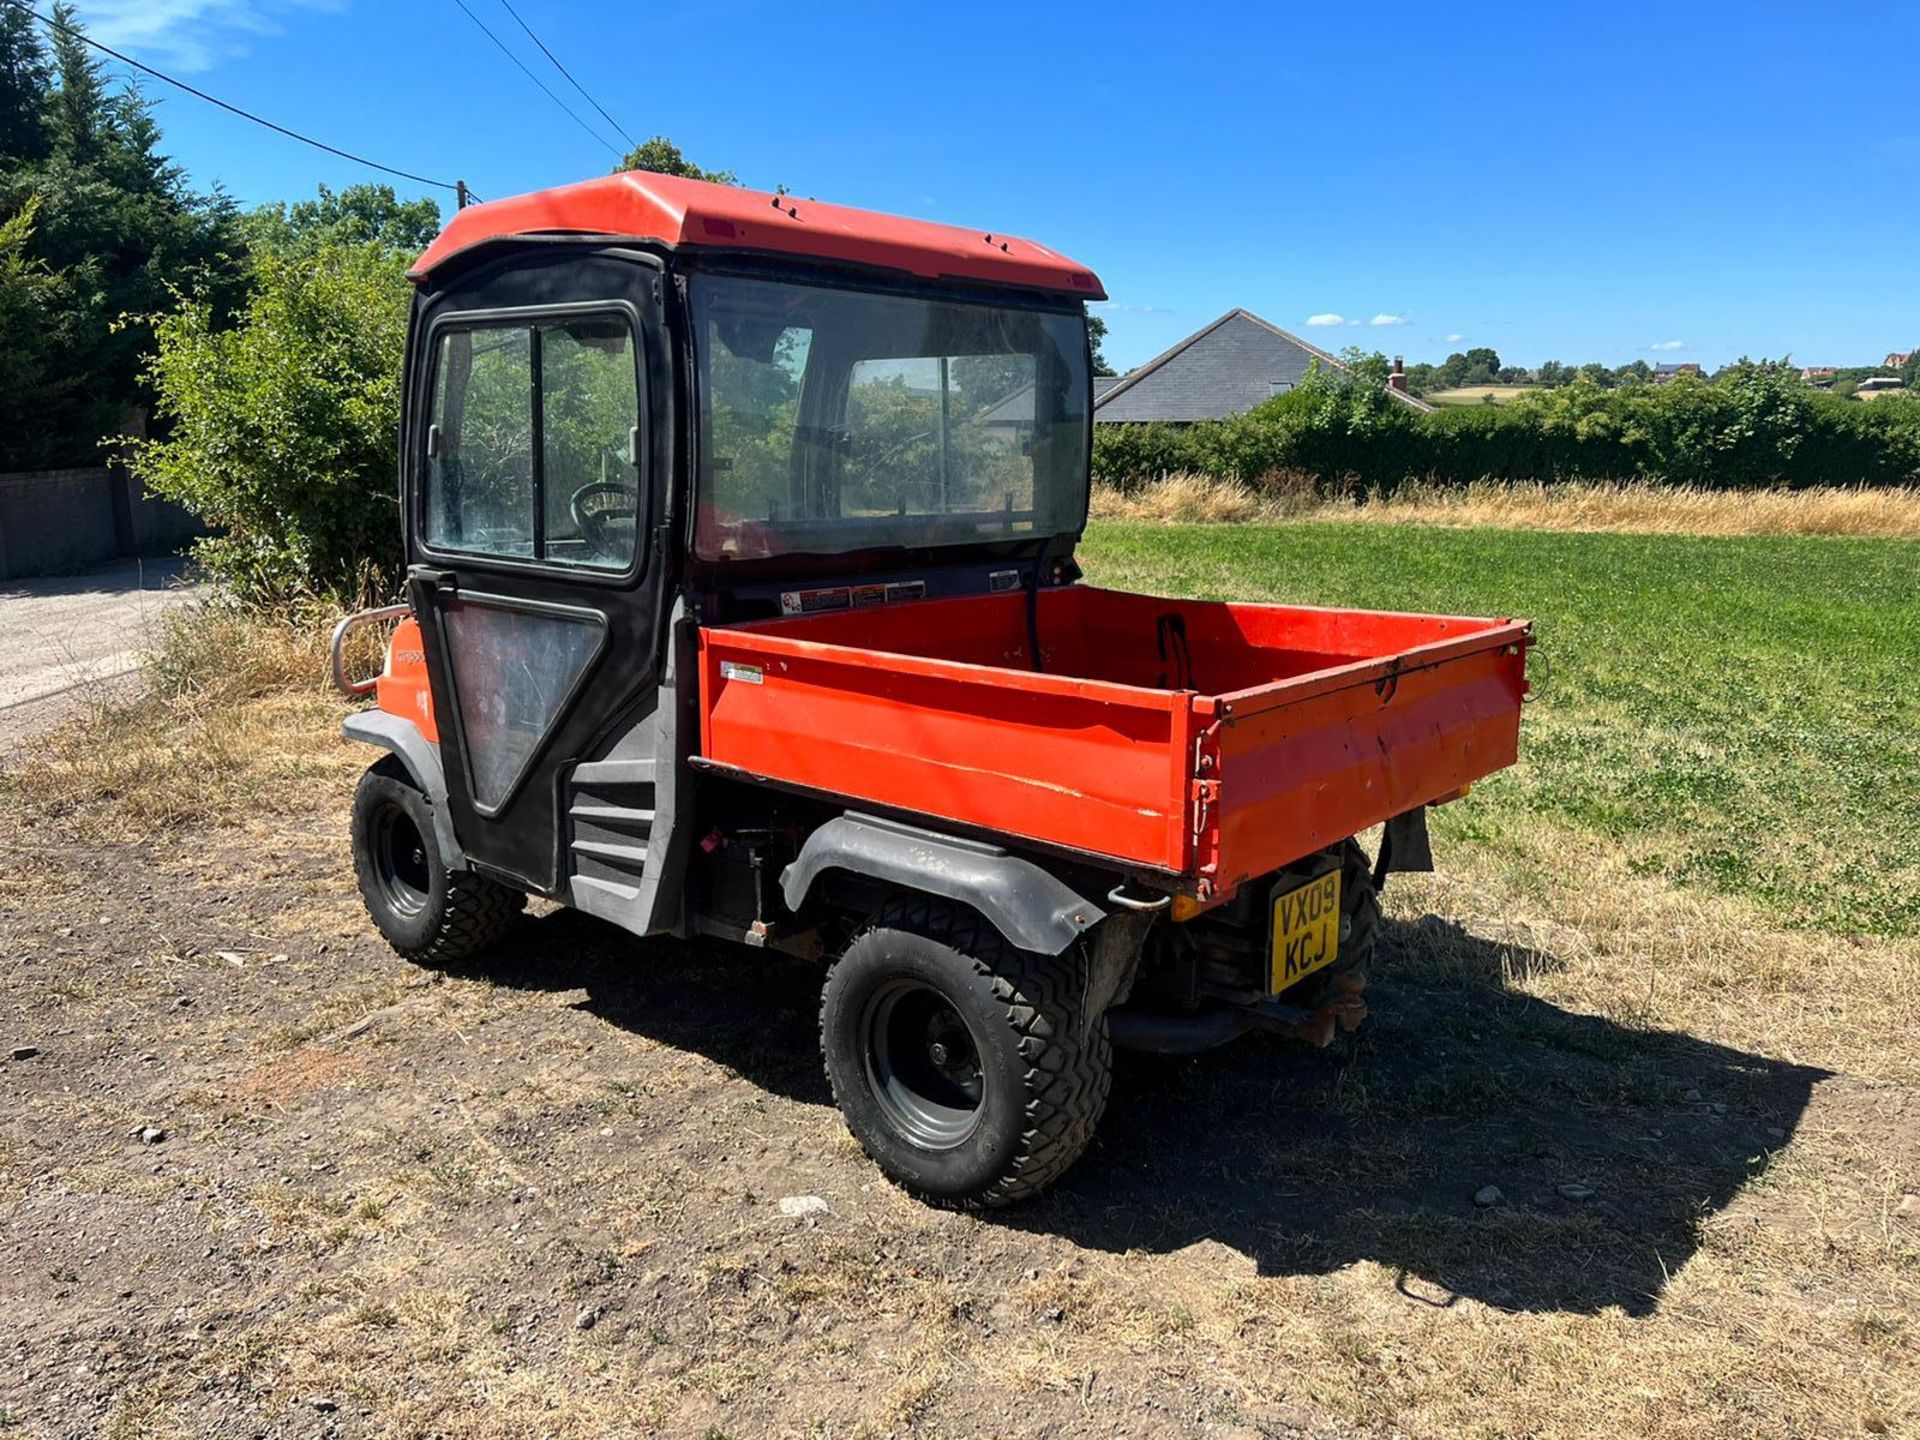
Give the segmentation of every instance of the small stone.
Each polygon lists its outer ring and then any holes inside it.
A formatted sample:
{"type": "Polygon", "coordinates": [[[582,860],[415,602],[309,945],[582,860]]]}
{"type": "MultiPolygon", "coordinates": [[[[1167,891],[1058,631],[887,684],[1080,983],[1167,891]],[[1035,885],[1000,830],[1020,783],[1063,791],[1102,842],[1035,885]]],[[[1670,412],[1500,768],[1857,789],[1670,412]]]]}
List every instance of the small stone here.
{"type": "Polygon", "coordinates": [[[582,1309],[576,1316],[574,1324],[576,1329],[583,1331],[591,1330],[597,1322],[597,1314],[591,1309],[582,1309]]]}
{"type": "Polygon", "coordinates": [[[1476,1206],[1483,1208],[1489,1208],[1501,1205],[1505,1198],[1503,1192],[1496,1186],[1490,1184],[1483,1187],[1474,1194],[1473,1201],[1476,1206]]]}
{"type": "Polygon", "coordinates": [[[1702,1093],[1697,1089],[1688,1089],[1682,1096],[1683,1101],[1687,1103],[1699,1103],[1703,1098],[1702,1093]]]}
{"type": "Polygon", "coordinates": [[[1053,1306],[1046,1309],[1043,1313],[1043,1318],[1050,1323],[1061,1323],[1064,1318],[1064,1310],[1058,1306],[1053,1306]]]}
{"type": "Polygon", "coordinates": [[[176,1004],[177,1008],[190,1008],[194,1003],[193,997],[186,995],[177,997],[176,1004]]]}
{"type": "Polygon", "coordinates": [[[337,1411],[339,1407],[337,1401],[330,1397],[324,1396],[313,1396],[308,1398],[307,1403],[310,1408],[320,1413],[329,1413],[337,1411]]]}
{"type": "Polygon", "coordinates": [[[1555,1187],[1561,1197],[1570,1201],[1580,1202],[1591,1199],[1597,1194],[1593,1188],[1579,1182],[1566,1182],[1555,1187]]]}
{"type": "Polygon", "coordinates": [[[602,1127],[599,1132],[601,1138],[611,1138],[615,1133],[613,1127],[602,1127]]]}
{"type": "Polygon", "coordinates": [[[39,1054],[37,1047],[30,1045],[20,1045],[12,1048],[10,1052],[11,1060],[22,1061],[33,1058],[39,1054]]]}
{"type": "Polygon", "coordinates": [[[138,1133],[138,1137],[144,1144],[159,1144],[167,1138],[167,1132],[161,1127],[149,1125],[141,1128],[138,1133]]]}
{"type": "Polygon", "coordinates": [[[1894,1212],[1895,1216],[1902,1220],[1920,1223],[1920,1194],[1906,1193],[1901,1198],[1894,1212]]]}
{"type": "Polygon", "coordinates": [[[823,1198],[813,1195],[796,1195],[783,1197],[777,1202],[779,1211],[784,1217],[797,1218],[830,1213],[830,1207],[823,1198]]]}
{"type": "Polygon", "coordinates": [[[1786,1140],[1788,1132],[1784,1128],[1775,1126],[1771,1126],[1766,1129],[1767,1134],[1771,1139],[1778,1140],[1786,1140]]]}

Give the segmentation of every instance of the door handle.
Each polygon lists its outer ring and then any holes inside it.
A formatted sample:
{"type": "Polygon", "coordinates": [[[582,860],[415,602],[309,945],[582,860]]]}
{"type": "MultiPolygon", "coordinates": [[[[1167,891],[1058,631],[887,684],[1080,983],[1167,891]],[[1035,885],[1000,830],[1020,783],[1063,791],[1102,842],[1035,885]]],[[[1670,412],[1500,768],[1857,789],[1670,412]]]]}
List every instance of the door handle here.
{"type": "Polygon", "coordinates": [[[427,586],[437,595],[449,596],[455,593],[458,587],[457,575],[451,571],[421,566],[413,566],[409,572],[412,579],[427,586]]]}

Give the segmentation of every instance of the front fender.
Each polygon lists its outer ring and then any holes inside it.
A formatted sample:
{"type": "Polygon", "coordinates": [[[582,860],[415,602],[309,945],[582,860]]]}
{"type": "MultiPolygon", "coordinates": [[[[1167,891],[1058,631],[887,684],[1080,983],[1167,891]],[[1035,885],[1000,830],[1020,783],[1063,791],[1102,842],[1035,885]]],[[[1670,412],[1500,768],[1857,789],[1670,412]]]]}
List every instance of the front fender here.
{"type": "Polygon", "coordinates": [[[455,833],[447,802],[447,789],[438,745],[427,739],[412,721],[382,710],[370,709],[350,715],[341,723],[344,738],[378,746],[394,754],[406,768],[416,786],[427,796],[432,808],[435,839],[449,869],[466,870],[467,860],[455,833]]]}
{"type": "Polygon", "coordinates": [[[788,909],[798,912],[822,872],[837,869],[963,903],[979,911],[1008,941],[1027,952],[1061,954],[1075,939],[1105,918],[1106,912],[1058,878],[1032,862],[988,844],[948,836],[872,816],[849,813],[827,822],[808,836],[794,862],[781,873],[781,886],[788,909]]]}

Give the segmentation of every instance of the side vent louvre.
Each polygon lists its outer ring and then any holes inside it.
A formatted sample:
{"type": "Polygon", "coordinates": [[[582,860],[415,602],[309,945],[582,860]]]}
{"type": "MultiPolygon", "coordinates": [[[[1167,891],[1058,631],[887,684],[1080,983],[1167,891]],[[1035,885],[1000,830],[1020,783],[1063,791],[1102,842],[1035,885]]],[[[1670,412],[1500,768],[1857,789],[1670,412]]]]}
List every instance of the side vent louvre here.
{"type": "Polygon", "coordinates": [[[638,897],[655,819],[655,763],[652,759],[604,761],[578,764],[572,772],[568,811],[575,886],[601,893],[610,900],[631,901],[638,897]]]}

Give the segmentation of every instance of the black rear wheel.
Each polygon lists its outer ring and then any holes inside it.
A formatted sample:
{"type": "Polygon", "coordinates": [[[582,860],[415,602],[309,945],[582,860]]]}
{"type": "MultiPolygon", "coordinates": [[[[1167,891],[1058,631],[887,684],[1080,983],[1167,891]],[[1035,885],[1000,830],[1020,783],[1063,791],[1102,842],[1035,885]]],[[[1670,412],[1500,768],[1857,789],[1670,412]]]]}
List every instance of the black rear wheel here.
{"type": "Polygon", "coordinates": [[[890,903],[853,941],[830,974],[822,996],[821,1035],[827,1075],[850,1130],[885,1174],[924,1200],[967,1207],[999,1206],[1037,1194],[1067,1169],[1089,1144],[1108,1095],[1111,1057],[1104,1016],[1088,1016],[1075,1005],[1085,991],[1084,961],[1077,949],[1057,958],[1014,948],[976,912],[948,901],[916,896],[890,903]]]}
{"type": "Polygon", "coordinates": [[[523,894],[466,870],[449,870],[436,840],[432,804],[396,758],[388,755],[367,770],[356,789],[351,824],[352,845],[358,885],[376,928],[402,958],[421,964],[450,965],[468,959],[496,941],[520,914],[526,900],[523,894]]]}

